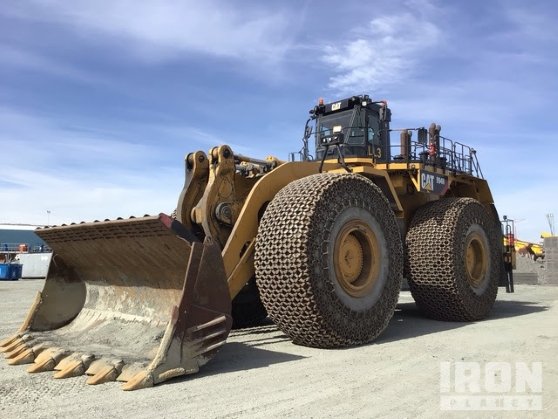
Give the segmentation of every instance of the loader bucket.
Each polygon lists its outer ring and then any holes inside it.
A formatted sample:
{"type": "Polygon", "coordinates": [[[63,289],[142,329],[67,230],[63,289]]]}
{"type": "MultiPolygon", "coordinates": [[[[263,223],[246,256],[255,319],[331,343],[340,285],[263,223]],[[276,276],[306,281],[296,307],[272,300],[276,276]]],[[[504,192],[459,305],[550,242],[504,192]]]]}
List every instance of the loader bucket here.
{"type": "Polygon", "coordinates": [[[151,386],[176,376],[194,373],[214,356],[220,346],[224,344],[232,325],[230,296],[220,249],[209,237],[202,243],[179,223],[165,214],[152,217],[89,223],[40,229],[36,232],[53,250],[53,257],[43,291],[39,292],[19,331],[12,337],[0,342],[0,349],[11,364],[30,364],[28,372],[55,371],[55,379],[87,374],[87,384],[97,384],[108,381],[124,381],[123,390],[132,390],[151,386]]]}

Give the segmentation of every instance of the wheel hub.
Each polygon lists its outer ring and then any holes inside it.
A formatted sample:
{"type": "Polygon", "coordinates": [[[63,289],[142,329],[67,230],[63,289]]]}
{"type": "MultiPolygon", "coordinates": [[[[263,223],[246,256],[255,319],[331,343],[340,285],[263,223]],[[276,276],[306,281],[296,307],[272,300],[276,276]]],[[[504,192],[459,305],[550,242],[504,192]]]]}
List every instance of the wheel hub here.
{"type": "Polygon", "coordinates": [[[346,236],[340,247],[339,267],[344,278],[348,282],[352,284],[357,280],[362,270],[363,262],[363,253],[362,246],[358,240],[354,235],[351,234],[346,236]]]}
{"type": "Polygon", "coordinates": [[[484,241],[481,236],[481,235],[475,232],[468,237],[465,249],[465,258],[467,273],[467,279],[470,285],[474,288],[480,288],[484,280],[485,280],[488,267],[488,256],[484,241]]]}
{"type": "Polygon", "coordinates": [[[353,220],[346,224],[341,230],[336,238],[334,250],[334,261],[337,280],[346,293],[354,297],[362,297],[368,294],[373,287],[378,277],[380,269],[380,258],[379,245],[375,235],[368,225],[361,221],[357,220],[353,220]]]}

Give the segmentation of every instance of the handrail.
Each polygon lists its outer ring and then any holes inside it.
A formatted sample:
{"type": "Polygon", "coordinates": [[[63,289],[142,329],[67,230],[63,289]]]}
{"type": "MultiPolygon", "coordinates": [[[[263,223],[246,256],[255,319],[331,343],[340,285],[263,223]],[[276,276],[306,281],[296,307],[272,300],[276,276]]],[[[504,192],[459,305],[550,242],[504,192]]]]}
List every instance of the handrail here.
{"type": "MultiPolygon", "coordinates": [[[[390,144],[391,157],[390,162],[394,163],[398,162],[409,163],[418,162],[448,169],[456,173],[466,173],[477,177],[484,178],[475,150],[469,146],[442,136],[440,136],[439,148],[434,150],[429,147],[428,143],[416,141],[409,141],[409,147],[399,144],[390,144]],[[402,151],[404,146],[408,151],[408,155],[403,155],[402,151]]],[[[389,131],[417,131],[422,128],[412,128],[403,130],[395,129],[389,131]]]]}
{"type": "Polygon", "coordinates": [[[45,245],[31,245],[28,243],[20,243],[22,242],[14,243],[7,243],[9,242],[3,243],[3,241],[0,245],[0,254],[13,253],[48,253],[52,252],[49,246],[45,245]]]}

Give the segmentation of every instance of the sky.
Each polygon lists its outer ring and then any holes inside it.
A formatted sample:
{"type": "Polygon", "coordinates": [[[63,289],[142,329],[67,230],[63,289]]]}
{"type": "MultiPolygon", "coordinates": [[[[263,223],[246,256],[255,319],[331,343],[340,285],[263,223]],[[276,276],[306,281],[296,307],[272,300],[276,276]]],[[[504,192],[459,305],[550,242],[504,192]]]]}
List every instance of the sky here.
{"type": "Polygon", "coordinates": [[[235,152],[262,159],[270,154],[286,160],[289,152],[299,150],[307,114],[320,96],[330,101],[360,93],[388,100],[393,114],[392,128],[428,126],[433,121],[441,125],[443,135],[474,147],[500,214],[515,219],[519,238],[538,242],[541,231],[549,231],[546,213],[558,214],[558,155],[555,105],[558,97],[558,4],[551,0],[437,1],[433,0],[305,1],[161,0],[153,3],[124,0],[22,1],[0,0],[0,223],[56,224],[174,211],[184,180],[184,156],[189,152],[229,143],[235,152]]]}

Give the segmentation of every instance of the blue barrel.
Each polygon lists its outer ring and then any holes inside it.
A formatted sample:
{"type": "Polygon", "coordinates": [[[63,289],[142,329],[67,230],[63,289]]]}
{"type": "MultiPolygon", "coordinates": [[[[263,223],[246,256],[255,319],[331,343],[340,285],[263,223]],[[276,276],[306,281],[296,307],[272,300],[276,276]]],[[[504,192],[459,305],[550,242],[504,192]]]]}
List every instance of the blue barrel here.
{"type": "Polygon", "coordinates": [[[0,264],[0,280],[17,280],[21,278],[22,274],[22,264],[8,263],[9,264],[0,264]]]}
{"type": "Polygon", "coordinates": [[[7,264],[4,263],[0,264],[0,280],[8,280],[9,278],[9,273],[11,272],[10,265],[11,264],[7,264]]]}
{"type": "Polygon", "coordinates": [[[12,280],[19,280],[22,276],[22,269],[23,265],[21,264],[11,264],[10,269],[11,267],[10,278],[12,280]]]}

